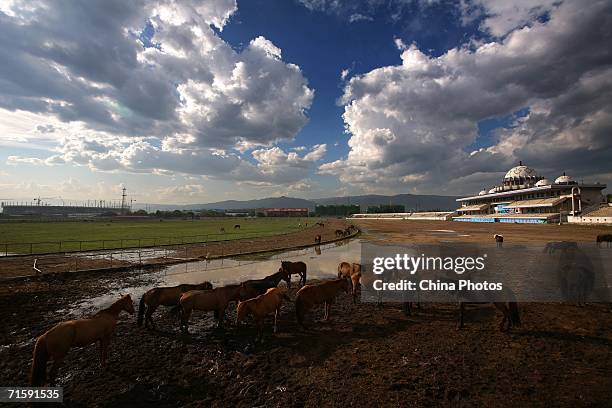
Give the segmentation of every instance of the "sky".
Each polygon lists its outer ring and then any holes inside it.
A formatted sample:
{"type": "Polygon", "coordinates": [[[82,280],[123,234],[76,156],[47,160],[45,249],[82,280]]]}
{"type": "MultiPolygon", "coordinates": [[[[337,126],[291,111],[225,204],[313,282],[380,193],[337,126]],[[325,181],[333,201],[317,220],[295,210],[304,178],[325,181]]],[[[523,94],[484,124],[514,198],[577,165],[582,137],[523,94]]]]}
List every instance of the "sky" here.
{"type": "Polygon", "coordinates": [[[308,198],[363,194],[471,194],[499,183],[507,170],[521,161],[552,180],[564,172],[579,180],[612,184],[612,1],[520,0],[365,0],[211,0],[203,1],[41,0],[31,1],[7,0],[0,5],[0,199],[31,201],[39,196],[45,201],[119,199],[122,186],[137,203],[202,203],[230,199],[249,199],[283,195],[308,198]]]}

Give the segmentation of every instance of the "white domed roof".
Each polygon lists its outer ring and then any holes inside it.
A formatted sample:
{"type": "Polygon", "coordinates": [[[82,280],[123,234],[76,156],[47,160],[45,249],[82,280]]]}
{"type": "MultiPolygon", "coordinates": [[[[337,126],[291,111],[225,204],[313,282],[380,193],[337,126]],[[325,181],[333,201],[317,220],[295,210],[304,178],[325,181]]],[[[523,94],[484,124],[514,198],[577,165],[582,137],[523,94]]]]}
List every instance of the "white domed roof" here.
{"type": "Polygon", "coordinates": [[[504,178],[507,179],[516,178],[523,177],[521,178],[532,177],[536,177],[537,175],[536,171],[532,168],[523,165],[519,165],[519,166],[514,167],[507,172],[504,178]]]}
{"type": "Polygon", "coordinates": [[[481,190],[483,191],[480,191],[478,195],[480,196],[488,194],[487,193],[487,191],[485,190],[481,190]]]}
{"type": "Polygon", "coordinates": [[[570,183],[573,181],[571,177],[564,174],[563,175],[558,177],[555,181],[556,184],[563,184],[570,183]]]}
{"type": "Polygon", "coordinates": [[[535,185],[536,187],[549,185],[552,184],[549,180],[544,178],[535,183],[535,185]]]}

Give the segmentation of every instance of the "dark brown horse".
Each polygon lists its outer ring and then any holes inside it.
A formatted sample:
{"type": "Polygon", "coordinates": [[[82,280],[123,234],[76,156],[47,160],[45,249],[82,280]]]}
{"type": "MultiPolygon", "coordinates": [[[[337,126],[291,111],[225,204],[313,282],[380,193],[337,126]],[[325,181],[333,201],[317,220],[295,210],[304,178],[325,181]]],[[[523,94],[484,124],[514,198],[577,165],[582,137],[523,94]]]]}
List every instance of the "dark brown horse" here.
{"type": "Polygon", "coordinates": [[[122,310],[134,314],[134,306],[130,294],[123,296],[109,307],[100,311],[90,318],[78,320],[72,320],[59,323],[38,338],[34,350],[30,381],[31,385],[38,387],[46,385],[46,368],[48,359],[53,359],[53,364],[49,374],[49,384],[54,385],[56,376],[61,365],[70,348],[75,346],[82,347],[98,342],[99,346],[101,366],[105,366],[107,358],[110,341],[115,329],[118,316],[122,310]]]}
{"type": "Polygon", "coordinates": [[[320,244],[321,242],[321,235],[316,235],[315,238],[315,244],[320,244]]]}
{"type": "Polygon", "coordinates": [[[306,284],[307,274],[307,267],[305,263],[301,261],[296,262],[286,261],[282,261],[281,264],[280,270],[284,271],[287,274],[288,278],[287,284],[289,289],[291,286],[291,275],[295,274],[299,275],[300,279],[300,286],[304,286],[306,284]]]}
{"type": "Polygon", "coordinates": [[[612,234],[601,234],[596,237],[596,242],[598,247],[602,244],[600,243],[606,242],[608,247],[609,247],[611,242],[612,242],[612,234]]]}
{"type": "Polygon", "coordinates": [[[279,271],[271,275],[265,277],[261,279],[256,279],[244,281],[241,285],[245,287],[249,296],[248,299],[265,293],[268,289],[272,288],[277,287],[281,280],[285,281],[288,287],[290,283],[290,279],[286,272],[279,268],[279,271]]]}
{"type": "Polygon", "coordinates": [[[214,288],[210,282],[204,282],[200,284],[183,284],[171,287],[160,287],[151,289],[142,295],[139,305],[137,324],[141,327],[144,319],[145,327],[146,328],[150,322],[152,328],[155,329],[154,323],[152,319],[152,315],[159,305],[168,306],[178,306],[180,298],[182,294],[191,290],[205,290],[214,288]]]}

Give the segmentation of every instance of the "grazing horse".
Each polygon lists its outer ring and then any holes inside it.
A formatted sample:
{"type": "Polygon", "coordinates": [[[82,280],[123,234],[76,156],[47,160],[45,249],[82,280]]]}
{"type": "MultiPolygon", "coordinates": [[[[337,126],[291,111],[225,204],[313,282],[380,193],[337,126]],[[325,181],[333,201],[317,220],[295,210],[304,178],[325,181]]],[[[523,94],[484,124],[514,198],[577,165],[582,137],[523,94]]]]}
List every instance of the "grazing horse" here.
{"type": "Polygon", "coordinates": [[[139,305],[137,324],[141,327],[144,319],[145,327],[148,327],[149,322],[154,330],[156,328],[152,319],[152,315],[159,305],[168,306],[175,306],[179,305],[179,301],[183,293],[193,290],[206,290],[214,288],[210,282],[205,282],[201,284],[183,284],[172,287],[163,287],[153,288],[148,291],[142,296],[139,305]]]}
{"type": "Polygon", "coordinates": [[[296,315],[298,323],[303,327],[305,327],[304,321],[305,313],[316,305],[324,303],[325,308],[324,321],[327,321],[329,318],[331,306],[337,295],[342,290],[348,294],[349,292],[349,284],[347,279],[341,278],[321,283],[305,285],[297,292],[295,301],[296,307],[296,315]]]}
{"type": "Polygon", "coordinates": [[[320,227],[324,227],[325,225],[325,224],[321,222],[317,222],[316,225],[320,227]]]}
{"type": "Polygon", "coordinates": [[[316,235],[315,238],[315,244],[320,244],[321,242],[321,235],[316,235]]]}
{"type": "MultiPolygon", "coordinates": [[[[519,311],[517,302],[493,302],[494,306],[503,313],[503,317],[499,325],[499,328],[501,332],[508,330],[513,327],[519,327],[521,324],[519,311]]],[[[464,319],[465,303],[475,303],[473,302],[460,302],[459,305],[460,310],[458,328],[464,328],[464,319]]]]}
{"type": "Polygon", "coordinates": [[[234,229],[240,229],[241,228],[240,224],[235,224],[234,227],[234,229]]]}
{"type": "Polygon", "coordinates": [[[612,234],[601,234],[596,237],[597,246],[599,247],[603,242],[607,242],[607,246],[609,247],[611,242],[612,242],[612,234]]]}
{"type": "Polygon", "coordinates": [[[458,294],[461,300],[459,302],[459,317],[458,328],[460,329],[464,327],[464,320],[465,304],[475,304],[492,303],[494,307],[502,312],[503,317],[499,325],[500,332],[508,330],[512,327],[517,327],[521,325],[519,309],[513,291],[506,288],[504,290],[507,296],[507,301],[503,302],[471,302],[468,298],[466,302],[466,297],[469,296],[468,292],[463,291],[458,294]]]}
{"type": "Polygon", "coordinates": [[[105,367],[111,338],[115,330],[118,315],[123,311],[133,314],[135,310],[130,294],[123,296],[109,307],[100,311],[90,318],[60,322],[37,339],[34,350],[30,381],[31,386],[43,386],[47,383],[46,378],[46,371],[47,361],[52,358],[53,364],[49,374],[49,384],[54,385],[58,371],[66,355],[71,347],[77,346],[82,347],[99,341],[99,346],[101,365],[105,367]]]}
{"type": "Polygon", "coordinates": [[[248,295],[253,295],[247,298],[251,298],[264,293],[271,288],[277,287],[281,280],[286,281],[288,288],[290,284],[290,278],[288,274],[280,268],[278,272],[260,279],[247,280],[241,284],[246,290],[248,295]]]}
{"type": "Polygon", "coordinates": [[[188,333],[188,329],[189,319],[193,310],[209,311],[213,311],[220,329],[222,326],[228,304],[232,301],[237,301],[248,298],[249,294],[242,284],[234,284],[207,290],[195,290],[184,293],[179,300],[180,308],[180,328],[182,332],[188,333]]]}
{"type": "Polygon", "coordinates": [[[502,247],[502,246],[504,239],[503,235],[498,234],[494,234],[494,238],[496,243],[497,243],[497,247],[502,247]]]}
{"type": "Polygon", "coordinates": [[[245,319],[248,315],[252,315],[259,330],[258,335],[263,343],[263,321],[266,316],[274,311],[274,333],[277,333],[277,320],[281,305],[283,300],[291,301],[287,294],[287,289],[283,287],[279,288],[275,287],[267,290],[266,293],[260,295],[254,298],[239,302],[237,308],[236,324],[245,319]]]}
{"type": "Polygon", "coordinates": [[[307,274],[307,267],[305,263],[301,261],[295,262],[286,261],[282,261],[280,269],[286,273],[288,277],[288,288],[292,287],[291,286],[291,275],[296,274],[300,275],[300,285],[303,286],[306,284],[307,274]]]}
{"type": "Polygon", "coordinates": [[[221,227],[219,231],[221,232],[219,233],[225,233],[225,228],[223,227],[221,227]]]}

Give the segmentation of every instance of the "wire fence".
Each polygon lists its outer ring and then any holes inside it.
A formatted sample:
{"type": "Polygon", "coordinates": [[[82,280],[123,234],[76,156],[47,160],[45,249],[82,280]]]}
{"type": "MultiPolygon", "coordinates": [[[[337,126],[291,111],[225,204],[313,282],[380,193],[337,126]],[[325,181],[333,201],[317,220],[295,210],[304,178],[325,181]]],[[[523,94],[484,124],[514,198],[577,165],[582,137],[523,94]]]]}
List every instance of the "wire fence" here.
{"type": "Polygon", "coordinates": [[[102,251],[116,249],[138,249],[191,244],[199,244],[211,242],[251,239],[274,235],[284,235],[298,230],[294,230],[280,234],[276,231],[266,232],[223,232],[184,236],[153,237],[86,240],[67,240],[39,242],[12,243],[8,242],[0,243],[0,257],[57,254],[73,252],[96,251],[102,251]]]}

